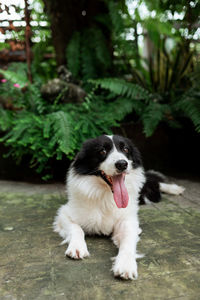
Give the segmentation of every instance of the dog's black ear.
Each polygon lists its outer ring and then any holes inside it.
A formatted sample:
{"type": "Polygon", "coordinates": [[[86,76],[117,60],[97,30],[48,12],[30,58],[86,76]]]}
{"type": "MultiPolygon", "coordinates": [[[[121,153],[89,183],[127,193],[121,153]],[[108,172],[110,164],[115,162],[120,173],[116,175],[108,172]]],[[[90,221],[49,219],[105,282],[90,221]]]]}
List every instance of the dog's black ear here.
{"type": "Polygon", "coordinates": [[[86,159],[83,149],[81,149],[79,153],[76,156],[73,163],[73,166],[75,170],[78,174],[87,174],[87,165],[85,161],[86,161],[86,159]]]}
{"type": "Polygon", "coordinates": [[[142,166],[142,160],[141,155],[138,149],[132,142],[130,139],[126,138],[126,141],[130,150],[130,157],[133,162],[133,167],[136,168],[142,166]]]}
{"type": "Polygon", "coordinates": [[[83,147],[78,153],[75,158],[73,164],[73,166],[76,172],[81,175],[85,175],[89,173],[90,172],[88,156],[87,153],[83,147]]]}
{"type": "Polygon", "coordinates": [[[90,139],[83,143],[83,144],[81,149],[76,156],[72,165],[77,173],[81,175],[92,175],[95,169],[95,163],[93,155],[94,151],[93,146],[94,140],[92,139],[90,139]]]}

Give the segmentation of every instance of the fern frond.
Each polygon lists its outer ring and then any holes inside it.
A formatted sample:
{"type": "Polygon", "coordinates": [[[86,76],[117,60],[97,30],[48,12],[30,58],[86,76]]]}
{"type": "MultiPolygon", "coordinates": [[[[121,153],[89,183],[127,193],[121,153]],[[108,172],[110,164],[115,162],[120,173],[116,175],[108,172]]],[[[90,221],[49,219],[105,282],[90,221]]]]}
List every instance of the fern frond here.
{"type": "Polygon", "coordinates": [[[26,96],[27,98],[28,96],[27,103],[29,100],[30,106],[31,104],[32,110],[33,110],[37,113],[42,114],[45,110],[45,108],[47,108],[45,104],[46,104],[44,100],[41,95],[40,88],[37,84],[38,83],[34,83],[29,86],[29,91],[26,96]]]}
{"type": "Polygon", "coordinates": [[[72,127],[71,129],[72,120],[70,114],[67,113],[62,111],[56,111],[58,112],[54,112],[47,116],[50,118],[53,125],[54,134],[61,151],[66,154],[70,153],[71,151],[70,145],[71,143],[71,135],[72,127]]]}
{"type": "Polygon", "coordinates": [[[109,0],[108,3],[108,5],[109,13],[113,28],[113,30],[116,34],[120,34],[124,29],[123,20],[119,12],[120,8],[117,2],[111,1],[109,0]]]}
{"type": "Polygon", "coordinates": [[[45,119],[43,130],[43,137],[46,139],[50,138],[51,131],[52,127],[52,120],[50,116],[52,115],[50,114],[51,115],[47,115],[45,119]]]}
{"type": "Polygon", "coordinates": [[[0,107],[0,128],[2,131],[6,131],[7,130],[12,126],[13,112],[8,110],[6,110],[0,107]]]}
{"type": "Polygon", "coordinates": [[[126,115],[127,115],[135,111],[137,115],[140,115],[141,113],[144,109],[145,105],[143,102],[135,100],[128,98],[119,97],[119,98],[114,101],[115,102],[109,103],[107,105],[107,113],[106,115],[110,113],[110,118],[115,120],[116,121],[122,121],[126,115]]]}
{"type": "Polygon", "coordinates": [[[140,86],[139,85],[127,82],[121,79],[111,78],[104,78],[106,79],[90,80],[90,82],[91,82],[102,87],[103,88],[108,90],[116,94],[117,95],[130,98],[132,99],[145,100],[149,100],[150,96],[149,92],[140,86]]]}
{"type": "Polygon", "coordinates": [[[92,37],[92,45],[94,48],[96,53],[96,57],[99,62],[107,68],[110,67],[111,63],[111,58],[110,54],[105,37],[103,33],[100,29],[96,28],[92,28],[90,36],[92,37]]]}
{"type": "Polygon", "coordinates": [[[147,137],[149,137],[152,135],[161,120],[162,121],[165,117],[165,113],[169,111],[170,109],[170,107],[168,105],[156,103],[157,102],[150,102],[150,103],[145,109],[141,117],[143,124],[144,128],[144,132],[147,137]]]}
{"type": "Polygon", "coordinates": [[[66,53],[67,63],[69,69],[72,73],[74,77],[77,77],[80,71],[80,49],[81,39],[80,32],[75,32],[70,41],[67,47],[66,53]]]}
{"type": "Polygon", "coordinates": [[[6,79],[10,80],[13,83],[17,83],[21,86],[19,87],[24,87],[28,82],[27,76],[25,72],[23,73],[17,72],[16,70],[16,72],[8,70],[4,70],[0,69],[0,73],[4,75],[6,79]]]}
{"type": "Polygon", "coordinates": [[[191,89],[183,96],[182,97],[175,105],[175,109],[183,112],[184,116],[188,117],[192,122],[194,125],[197,132],[200,133],[200,91],[194,91],[191,89]]]}
{"type": "Polygon", "coordinates": [[[96,78],[97,76],[95,65],[94,51],[90,48],[90,45],[88,40],[87,33],[85,32],[83,41],[81,48],[81,58],[82,68],[83,78],[84,80],[88,80],[90,78],[96,78]]]}

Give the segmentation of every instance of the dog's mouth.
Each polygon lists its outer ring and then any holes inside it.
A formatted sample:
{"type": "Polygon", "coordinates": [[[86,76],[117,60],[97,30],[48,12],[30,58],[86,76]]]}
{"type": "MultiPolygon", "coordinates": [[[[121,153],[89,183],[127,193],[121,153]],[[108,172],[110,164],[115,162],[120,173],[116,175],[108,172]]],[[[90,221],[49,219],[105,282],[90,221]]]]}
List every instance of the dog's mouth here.
{"type": "Polygon", "coordinates": [[[100,171],[100,175],[105,182],[109,185],[113,194],[114,200],[118,208],[126,208],[128,204],[129,198],[127,190],[124,182],[125,178],[125,174],[124,173],[118,174],[120,175],[108,176],[104,171],[100,171]]]}

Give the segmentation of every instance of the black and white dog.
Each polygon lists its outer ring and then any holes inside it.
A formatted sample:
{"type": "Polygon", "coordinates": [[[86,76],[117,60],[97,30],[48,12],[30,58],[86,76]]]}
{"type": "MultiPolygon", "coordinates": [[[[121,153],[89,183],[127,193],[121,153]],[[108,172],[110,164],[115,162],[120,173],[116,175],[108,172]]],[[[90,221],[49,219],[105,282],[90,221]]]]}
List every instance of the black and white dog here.
{"type": "Polygon", "coordinates": [[[150,201],[157,202],[160,200],[160,191],[176,195],[181,194],[185,189],[174,184],[170,184],[164,183],[164,177],[157,172],[151,171],[145,173],[142,164],[141,157],[139,152],[129,139],[117,135],[111,136],[104,135],[93,139],[87,140],[84,144],[72,163],[68,173],[67,182],[67,190],[68,200],[67,204],[60,207],[54,222],[54,229],[64,240],[62,244],[69,243],[65,254],[70,257],[76,259],[82,259],[90,255],[84,238],[84,234],[101,234],[108,235],[112,234],[113,243],[120,249],[114,261],[112,269],[115,275],[125,279],[133,279],[138,277],[136,259],[142,256],[136,252],[136,248],[141,230],[139,226],[138,213],[139,203],[145,203],[150,201]]]}

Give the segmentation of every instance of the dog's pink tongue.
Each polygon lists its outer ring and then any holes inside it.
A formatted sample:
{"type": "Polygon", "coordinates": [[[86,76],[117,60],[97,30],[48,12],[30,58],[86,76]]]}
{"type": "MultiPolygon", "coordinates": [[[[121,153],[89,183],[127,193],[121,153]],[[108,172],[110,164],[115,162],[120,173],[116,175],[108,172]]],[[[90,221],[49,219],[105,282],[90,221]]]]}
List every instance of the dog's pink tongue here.
{"type": "Polygon", "coordinates": [[[116,204],[118,208],[126,208],[128,204],[129,198],[127,190],[125,186],[124,179],[124,175],[122,174],[120,175],[114,176],[112,177],[113,183],[113,189],[114,199],[116,204]]]}

